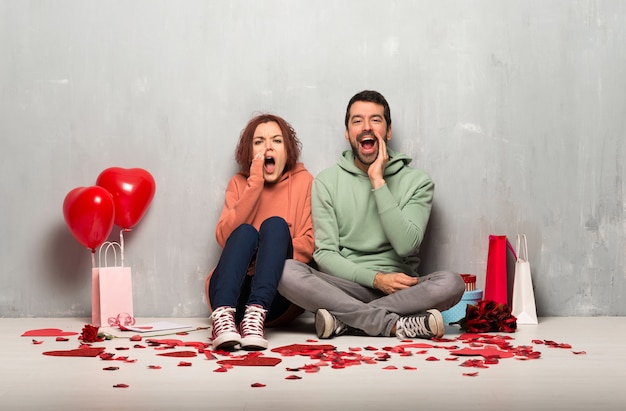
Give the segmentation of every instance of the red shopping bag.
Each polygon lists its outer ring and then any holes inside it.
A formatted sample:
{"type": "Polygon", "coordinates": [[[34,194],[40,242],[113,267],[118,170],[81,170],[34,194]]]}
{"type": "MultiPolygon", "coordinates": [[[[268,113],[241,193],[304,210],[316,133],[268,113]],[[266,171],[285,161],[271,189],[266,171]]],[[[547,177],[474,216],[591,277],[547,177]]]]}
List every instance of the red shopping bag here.
{"type": "Polygon", "coordinates": [[[508,290],[507,247],[515,254],[514,250],[505,235],[489,235],[489,247],[487,261],[485,284],[484,300],[491,300],[497,303],[508,304],[508,290]]]}

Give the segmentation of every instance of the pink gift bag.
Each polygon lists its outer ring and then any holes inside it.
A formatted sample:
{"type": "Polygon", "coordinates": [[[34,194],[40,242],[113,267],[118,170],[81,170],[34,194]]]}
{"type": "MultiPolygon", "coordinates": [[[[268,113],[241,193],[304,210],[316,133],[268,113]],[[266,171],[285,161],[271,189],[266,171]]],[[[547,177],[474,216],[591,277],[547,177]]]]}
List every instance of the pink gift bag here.
{"type": "MultiPolygon", "coordinates": [[[[116,246],[119,248],[119,244],[107,242],[100,247],[99,256],[99,267],[92,267],[92,324],[96,326],[108,326],[119,322],[119,317],[129,318],[133,318],[132,278],[131,267],[123,267],[123,256],[121,259],[121,265],[118,266],[116,246]],[[113,266],[108,266],[107,256],[110,250],[114,257],[113,266]]],[[[120,248],[120,254],[123,252],[120,248]]]]}

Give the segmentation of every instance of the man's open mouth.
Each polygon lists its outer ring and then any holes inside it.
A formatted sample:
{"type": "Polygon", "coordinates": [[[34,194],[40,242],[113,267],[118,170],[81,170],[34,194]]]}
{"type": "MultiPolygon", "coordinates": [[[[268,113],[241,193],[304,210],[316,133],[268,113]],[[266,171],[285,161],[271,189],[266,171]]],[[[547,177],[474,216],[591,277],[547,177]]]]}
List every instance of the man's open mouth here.
{"type": "Polygon", "coordinates": [[[363,138],[359,140],[359,144],[361,147],[363,151],[367,151],[368,152],[374,150],[376,144],[376,140],[374,137],[370,136],[364,136],[363,138]]]}

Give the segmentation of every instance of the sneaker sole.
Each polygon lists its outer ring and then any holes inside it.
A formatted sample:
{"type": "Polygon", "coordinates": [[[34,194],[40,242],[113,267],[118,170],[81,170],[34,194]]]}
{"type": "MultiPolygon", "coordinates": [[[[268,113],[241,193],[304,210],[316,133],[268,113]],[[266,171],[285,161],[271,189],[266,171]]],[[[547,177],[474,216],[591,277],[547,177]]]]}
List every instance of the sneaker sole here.
{"type": "Polygon", "coordinates": [[[331,337],[333,333],[334,325],[334,319],[332,315],[325,309],[317,309],[315,316],[315,323],[316,333],[319,339],[327,339],[331,337]]]}
{"type": "Polygon", "coordinates": [[[236,333],[231,332],[229,333],[224,333],[220,335],[214,340],[212,341],[213,349],[216,350],[232,351],[236,349],[237,346],[241,344],[241,336],[236,333]]]}
{"type": "Polygon", "coordinates": [[[268,340],[258,336],[250,336],[241,338],[241,349],[249,351],[258,351],[267,349],[268,345],[268,340]]]}
{"type": "Polygon", "coordinates": [[[445,333],[445,326],[441,312],[435,309],[430,310],[426,311],[432,315],[429,320],[429,324],[431,331],[433,334],[433,338],[438,338],[442,337],[445,333]]]}

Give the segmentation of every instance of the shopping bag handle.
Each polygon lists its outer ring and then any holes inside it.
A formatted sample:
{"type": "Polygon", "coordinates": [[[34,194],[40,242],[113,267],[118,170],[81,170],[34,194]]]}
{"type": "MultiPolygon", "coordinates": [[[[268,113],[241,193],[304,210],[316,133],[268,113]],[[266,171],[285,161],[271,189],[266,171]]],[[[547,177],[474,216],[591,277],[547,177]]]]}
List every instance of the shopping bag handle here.
{"type": "Polygon", "coordinates": [[[525,234],[519,234],[518,232],[517,236],[516,245],[516,249],[518,254],[518,258],[515,259],[518,261],[528,261],[527,239],[525,234]]]}
{"type": "MultiPolygon", "coordinates": [[[[107,241],[102,244],[99,249],[98,256],[98,263],[99,267],[108,267],[108,258],[107,258],[109,250],[112,250],[114,258],[114,266],[118,267],[117,263],[118,259],[117,248],[121,249],[120,250],[120,256],[122,252],[122,247],[119,243],[115,242],[109,242],[107,241]],[[104,266],[102,265],[104,260],[104,266]],[[104,253],[102,252],[104,248],[104,253]]],[[[123,267],[123,261],[122,259],[120,267],[123,267]]]]}

